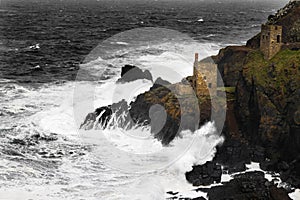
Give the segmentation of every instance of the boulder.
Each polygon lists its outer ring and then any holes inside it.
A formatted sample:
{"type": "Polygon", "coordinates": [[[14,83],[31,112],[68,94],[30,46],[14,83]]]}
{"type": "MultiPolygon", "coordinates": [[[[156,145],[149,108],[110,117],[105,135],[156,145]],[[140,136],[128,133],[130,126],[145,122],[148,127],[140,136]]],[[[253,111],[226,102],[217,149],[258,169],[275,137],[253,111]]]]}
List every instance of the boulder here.
{"type": "Polygon", "coordinates": [[[125,65],[121,70],[121,78],[119,78],[117,82],[121,83],[134,81],[137,80],[142,79],[146,79],[152,81],[153,81],[153,79],[151,74],[148,69],[144,71],[139,68],[135,66],[129,65],[125,65]]]}
{"type": "Polygon", "coordinates": [[[219,165],[215,162],[208,161],[203,165],[201,165],[193,166],[193,170],[185,173],[187,181],[191,183],[194,186],[198,186],[202,185],[203,186],[210,185],[214,183],[220,183],[221,181],[222,170],[220,165],[219,165]]]}

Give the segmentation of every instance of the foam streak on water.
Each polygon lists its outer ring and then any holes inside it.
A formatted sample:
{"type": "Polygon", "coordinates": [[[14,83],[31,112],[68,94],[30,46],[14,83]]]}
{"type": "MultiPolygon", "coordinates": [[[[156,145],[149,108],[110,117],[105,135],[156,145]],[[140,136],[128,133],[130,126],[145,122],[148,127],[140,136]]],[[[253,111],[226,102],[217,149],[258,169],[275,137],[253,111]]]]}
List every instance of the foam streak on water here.
{"type": "MultiPolygon", "coordinates": [[[[194,133],[187,131],[181,133],[181,138],[177,138],[166,148],[150,135],[149,128],[129,130],[129,135],[142,135],[147,140],[139,140],[127,137],[121,129],[111,129],[103,131],[97,130],[78,132],[78,127],[88,112],[92,112],[95,108],[117,102],[123,98],[131,101],[139,94],[151,88],[152,82],[147,80],[140,80],[123,84],[115,84],[122,65],[128,63],[140,66],[153,72],[154,81],[159,75],[172,82],[180,81],[183,76],[191,75],[193,54],[197,48],[197,44],[183,43],[178,45],[162,43],[158,46],[150,46],[152,53],[154,49],[164,52],[155,55],[147,53],[135,52],[128,47],[131,53],[127,53],[125,57],[112,57],[105,60],[99,58],[96,62],[85,64],[86,71],[93,73],[97,67],[107,66],[114,63],[114,67],[108,68],[111,72],[109,80],[71,82],[47,84],[37,87],[2,81],[0,89],[1,94],[1,119],[3,123],[0,128],[0,193],[1,199],[72,199],[152,199],[164,199],[169,196],[165,193],[170,190],[179,192],[186,197],[194,197],[202,195],[192,191],[193,187],[186,182],[184,174],[195,164],[202,164],[213,158],[216,146],[222,142],[224,138],[214,135],[214,124],[210,122],[194,133]],[[113,153],[110,144],[121,151],[133,156],[128,156],[132,169],[124,170],[116,169],[115,164],[119,162],[123,165],[124,158],[118,160],[113,153]],[[46,137],[51,137],[55,134],[56,141],[40,141],[36,144],[26,145],[10,144],[16,138],[27,142],[26,138],[32,138],[36,133],[46,137]],[[166,76],[159,70],[154,70],[157,66],[176,71],[182,76],[166,76]],[[73,96],[74,87],[84,88],[85,94],[73,96]],[[141,165],[149,169],[140,173],[132,173],[133,169],[140,169],[141,165]],[[166,51],[169,46],[172,51],[166,51]],[[136,157],[138,151],[140,156],[136,157]],[[76,110],[74,117],[74,107],[76,110]]],[[[202,44],[202,57],[211,54],[216,53],[217,45],[211,44],[202,44]],[[211,45],[216,47],[211,50],[211,45]]]]}

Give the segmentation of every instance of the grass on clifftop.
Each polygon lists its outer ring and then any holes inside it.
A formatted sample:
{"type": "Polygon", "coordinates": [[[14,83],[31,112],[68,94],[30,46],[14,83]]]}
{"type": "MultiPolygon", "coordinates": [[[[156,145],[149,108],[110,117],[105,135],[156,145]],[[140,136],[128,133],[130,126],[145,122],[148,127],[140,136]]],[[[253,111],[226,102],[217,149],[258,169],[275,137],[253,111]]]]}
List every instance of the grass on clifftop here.
{"type": "Polygon", "coordinates": [[[270,60],[265,60],[262,53],[258,50],[250,53],[247,58],[244,65],[243,72],[248,81],[251,81],[252,76],[258,84],[264,87],[271,87],[274,89],[283,90],[283,92],[287,89],[283,87],[288,84],[291,80],[300,82],[299,72],[300,64],[300,50],[296,51],[288,50],[282,50],[270,60]]]}

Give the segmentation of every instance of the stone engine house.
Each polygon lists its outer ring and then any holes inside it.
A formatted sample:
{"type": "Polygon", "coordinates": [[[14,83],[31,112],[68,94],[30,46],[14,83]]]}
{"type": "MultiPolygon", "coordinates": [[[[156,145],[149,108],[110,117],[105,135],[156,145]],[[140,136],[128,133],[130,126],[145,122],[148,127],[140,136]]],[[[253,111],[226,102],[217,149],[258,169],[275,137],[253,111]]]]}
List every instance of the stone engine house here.
{"type": "Polygon", "coordinates": [[[280,51],[282,46],[282,26],[274,25],[264,25],[264,23],[261,27],[261,28],[260,49],[264,55],[265,59],[270,59],[280,51]]]}
{"type": "Polygon", "coordinates": [[[199,97],[204,96],[216,96],[217,92],[217,65],[210,59],[206,59],[199,61],[198,60],[198,53],[195,53],[195,57],[193,71],[193,87],[197,96],[199,97]]]}

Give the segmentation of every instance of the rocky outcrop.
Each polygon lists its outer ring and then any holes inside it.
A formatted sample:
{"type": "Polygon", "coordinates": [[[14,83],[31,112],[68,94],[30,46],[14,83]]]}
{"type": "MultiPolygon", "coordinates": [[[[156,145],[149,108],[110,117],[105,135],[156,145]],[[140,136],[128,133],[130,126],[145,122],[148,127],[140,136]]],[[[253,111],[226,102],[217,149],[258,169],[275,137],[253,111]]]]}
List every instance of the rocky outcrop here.
{"type": "Polygon", "coordinates": [[[119,102],[114,104],[100,107],[95,110],[95,111],[88,114],[87,115],[84,121],[80,126],[80,129],[91,130],[89,129],[95,128],[95,127],[104,129],[108,127],[109,126],[116,126],[124,128],[131,128],[134,124],[131,119],[129,113],[129,107],[127,102],[124,99],[119,102]]]}
{"type": "Polygon", "coordinates": [[[189,183],[193,184],[193,186],[198,186],[202,185],[203,186],[210,185],[214,183],[219,183],[221,182],[221,178],[222,172],[221,165],[219,165],[215,162],[214,162],[208,161],[210,162],[207,162],[203,165],[194,166],[191,172],[186,172],[186,178],[189,183]]]}
{"type": "MultiPolygon", "coordinates": [[[[180,132],[182,130],[195,130],[199,125],[209,121],[211,113],[211,107],[209,99],[202,99],[200,102],[193,94],[187,93],[183,93],[177,92],[178,84],[169,85],[165,82],[166,86],[162,86],[161,84],[154,84],[150,90],[142,94],[138,95],[135,101],[130,103],[130,115],[134,122],[137,123],[143,122],[143,125],[151,125],[151,131],[157,139],[161,141],[165,145],[170,143],[180,132]],[[200,110],[201,119],[195,115],[199,115],[199,110],[200,110]],[[199,107],[204,109],[199,109],[199,107]]],[[[184,85],[182,82],[178,85],[184,85]]]]}
{"type": "Polygon", "coordinates": [[[147,70],[144,71],[139,68],[135,66],[129,65],[125,65],[121,70],[121,78],[119,78],[117,82],[129,82],[134,81],[140,79],[146,79],[152,81],[153,81],[153,79],[151,73],[147,70]]]}
{"type": "Polygon", "coordinates": [[[275,185],[264,178],[264,172],[248,172],[243,174],[235,175],[233,180],[230,181],[221,186],[212,187],[208,192],[208,196],[210,200],[215,200],[230,199],[239,200],[258,199],[281,200],[288,200],[290,199],[287,192],[281,188],[277,188],[275,185]]]}
{"type": "MultiPolygon", "coordinates": [[[[223,133],[225,140],[223,146],[217,147],[217,153],[212,162],[202,166],[193,166],[193,170],[186,174],[186,179],[194,185],[204,185],[219,181],[220,169],[216,163],[223,165],[225,170],[231,173],[243,171],[247,168],[245,164],[252,161],[260,162],[262,168],[267,170],[276,171],[281,174],[281,179],[299,188],[300,178],[299,170],[300,136],[300,109],[299,104],[300,100],[299,51],[292,51],[285,48],[270,60],[265,60],[259,49],[259,34],[247,42],[247,46],[230,47],[220,50],[219,54],[213,58],[216,63],[223,79],[225,86],[235,89],[233,93],[227,92],[227,114],[223,133]]],[[[158,78],[150,90],[138,96],[133,102],[116,104],[112,111],[117,116],[126,111],[126,116],[120,124],[128,124],[149,125],[154,136],[165,145],[169,144],[181,131],[187,129],[194,130],[205,122],[211,120],[211,111],[220,109],[211,106],[210,98],[199,98],[195,100],[195,96],[189,93],[191,78],[187,77],[185,81],[175,84],[171,84],[158,78]],[[195,120],[200,112],[200,121],[195,120]]],[[[275,199],[282,195],[282,199],[286,198],[286,194],[268,183],[259,173],[235,177],[236,181],[234,180],[227,185],[232,194],[226,193],[228,198],[237,199],[246,199],[247,195],[251,197],[275,199]],[[232,196],[236,192],[237,196],[232,196]],[[253,196],[256,192],[258,196],[253,196]],[[250,180],[249,184],[246,179],[250,180]]],[[[279,17],[269,18],[269,23],[287,23],[282,25],[289,29],[294,26],[292,21],[286,22],[299,14],[298,3],[289,12],[279,17]]],[[[210,193],[210,199],[217,199],[224,189],[219,188],[210,193]]],[[[136,67],[128,66],[122,72],[122,78],[136,67]]],[[[285,41],[297,41],[288,32],[285,41]]],[[[101,122],[103,124],[107,118],[106,114],[101,122]]]]}
{"type": "Polygon", "coordinates": [[[246,47],[240,46],[230,46],[223,49],[221,49],[218,55],[213,57],[214,61],[218,64],[218,69],[222,77],[224,84],[225,87],[235,87],[239,78],[240,72],[243,67],[244,61],[247,55],[252,49],[246,47]]]}
{"type": "Polygon", "coordinates": [[[281,160],[290,162],[296,158],[300,152],[300,138],[299,134],[300,126],[296,123],[295,117],[299,111],[300,93],[300,86],[299,69],[293,67],[297,61],[292,59],[293,55],[298,52],[287,51],[279,53],[269,64],[260,65],[264,61],[259,57],[255,57],[255,61],[250,58],[245,63],[236,87],[236,93],[235,110],[239,125],[244,137],[251,143],[266,147],[266,153],[268,158],[280,161],[281,160]]]}
{"type": "Polygon", "coordinates": [[[162,86],[167,87],[165,86],[169,86],[172,84],[170,82],[162,79],[163,78],[158,77],[155,81],[152,87],[152,89],[157,88],[162,86]]]}
{"type": "MultiPolygon", "coordinates": [[[[235,171],[234,168],[243,169],[245,164],[251,160],[260,162],[265,169],[274,170],[282,174],[282,178],[297,187],[299,187],[299,180],[300,176],[293,170],[284,170],[285,166],[289,166],[289,168],[297,169],[298,165],[298,156],[300,152],[300,137],[298,133],[300,132],[300,109],[299,105],[300,99],[300,80],[298,63],[300,63],[298,43],[289,44],[285,44],[280,52],[269,61],[264,60],[259,48],[260,35],[258,34],[247,42],[246,47],[228,47],[220,51],[218,55],[214,57],[223,78],[225,86],[235,87],[235,92],[234,96],[226,105],[234,105],[234,109],[227,109],[227,118],[223,133],[226,139],[222,147],[218,147],[218,151],[214,160],[228,166],[228,169],[235,171]],[[232,124],[235,120],[238,128],[232,124]]],[[[300,2],[290,2],[286,7],[282,9],[274,16],[270,16],[267,23],[272,24],[283,25],[283,30],[284,42],[299,42],[297,34],[300,34],[300,30],[297,24],[300,17],[300,2]]]]}

